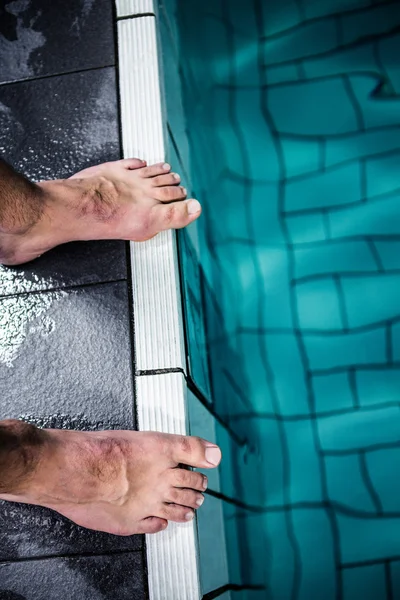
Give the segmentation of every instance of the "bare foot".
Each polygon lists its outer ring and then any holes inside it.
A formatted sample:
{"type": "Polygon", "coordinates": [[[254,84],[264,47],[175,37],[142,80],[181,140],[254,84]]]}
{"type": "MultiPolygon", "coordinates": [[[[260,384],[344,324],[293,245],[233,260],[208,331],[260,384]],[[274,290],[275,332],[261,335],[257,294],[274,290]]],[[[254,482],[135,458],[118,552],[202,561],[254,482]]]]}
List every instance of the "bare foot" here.
{"type": "Polygon", "coordinates": [[[217,446],[199,438],[148,432],[116,431],[90,432],[78,432],[59,430],[45,430],[47,441],[42,456],[28,487],[18,495],[1,495],[2,499],[41,505],[55,510],[81,526],[120,535],[159,532],[167,527],[168,521],[187,522],[193,519],[195,510],[199,508],[204,500],[203,493],[207,486],[207,478],[202,474],[183,468],[182,465],[203,468],[214,468],[221,461],[221,452],[217,446]]]}
{"type": "Polygon", "coordinates": [[[55,246],[70,241],[102,239],[116,239],[138,241],[144,241],[167,229],[184,227],[200,216],[201,208],[197,200],[186,200],[187,191],[180,184],[180,176],[170,172],[170,166],[164,163],[148,166],[145,162],[138,159],[125,159],[88,168],[65,180],[44,181],[35,186],[38,205],[36,212],[39,216],[38,221],[6,240],[9,247],[6,259],[1,261],[5,264],[20,264],[33,259],[55,246]]]}

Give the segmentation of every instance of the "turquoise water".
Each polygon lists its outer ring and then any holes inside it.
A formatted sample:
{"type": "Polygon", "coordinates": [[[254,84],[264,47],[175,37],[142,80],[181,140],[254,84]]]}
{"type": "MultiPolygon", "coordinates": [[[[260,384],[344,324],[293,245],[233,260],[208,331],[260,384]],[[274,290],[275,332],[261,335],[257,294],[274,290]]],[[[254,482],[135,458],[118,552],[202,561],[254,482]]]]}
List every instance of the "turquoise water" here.
{"type": "Polygon", "coordinates": [[[224,451],[224,462],[210,502],[219,502],[224,516],[228,575],[218,578],[225,566],[215,556],[226,551],[217,543],[219,529],[199,516],[200,548],[203,588],[231,592],[231,598],[287,600],[375,600],[400,598],[400,32],[400,2],[355,0],[249,0],[170,0],[160,8],[170,141],[170,157],[205,208],[200,223],[180,236],[191,375],[198,399],[192,399],[192,432],[205,436],[210,418],[224,451]]]}

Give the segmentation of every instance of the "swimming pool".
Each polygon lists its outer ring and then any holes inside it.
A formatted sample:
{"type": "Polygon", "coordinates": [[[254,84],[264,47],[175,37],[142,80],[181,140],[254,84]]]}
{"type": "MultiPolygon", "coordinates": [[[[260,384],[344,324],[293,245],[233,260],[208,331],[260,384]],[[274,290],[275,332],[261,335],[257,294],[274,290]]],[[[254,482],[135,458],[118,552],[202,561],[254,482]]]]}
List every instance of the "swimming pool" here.
{"type": "Polygon", "coordinates": [[[166,98],[170,160],[205,207],[201,220],[180,236],[180,259],[183,276],[189,368],[189,414],[192,433],[203,435],[212,427],[224,450],[224,463],[199,516],[200,573],[205,594],[236,598],[375,600],[400,597],[400,401],[400,206],[399,202],[400,106],[400,8],[397,2],[284,0],[278,2],[226,0],[163,0],[159,18],[166,98]]]}

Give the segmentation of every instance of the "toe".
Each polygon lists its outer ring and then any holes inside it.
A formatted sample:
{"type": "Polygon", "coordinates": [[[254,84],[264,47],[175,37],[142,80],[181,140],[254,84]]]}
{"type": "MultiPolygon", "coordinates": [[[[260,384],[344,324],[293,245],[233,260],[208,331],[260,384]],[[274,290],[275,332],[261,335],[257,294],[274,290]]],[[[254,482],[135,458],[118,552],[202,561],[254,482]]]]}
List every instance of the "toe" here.
{"type": "Polygon", "coordinates": [[[162,510],[163,517],[169,521],[182,522],[187,522],[193,519],[195,514],[193,510],[188,507],[172,504],[165,504],[162,510]]]}
{"type": "Polygon", "coordinates": [[[126,158],[128,159],[124,159],[117,161],[117,162],[126,169],[131,170],[139,169],[140,168],[144,168],[146,165],[146,161],[136,158],[126,158]]]}
{"type": "Polygon", "coordinates": [[[201,438],[190,436],[172,436],[172,441],[171,450],[172,458],[177,464],[182,464],[194,467],[212,468],[218,466],[222,457],[219,447],[201,438]]]}
{"type": "Polygon", "coordinates": [[[166,502],[174,504],[194,508],[192,509],[197,509],[203,504],[204,500],[204,495],[191,489],[171,488],[168,492],[166,498],[166,502]]]}
{"type": "Polygon", "coordinates": [[[185,227],[193,221],[198,218],[201,213],[201,209],[200,204],[193,200],[183,202],[179,202],[165,205],[163,204],[156,205],[153,209],[154,219],[152,223],[152,226],[154,230],[153,235],[167,229],[179,229],[185,227]],[[191,212],[193,202],[197,203],[193,208],[195,212],[191,212]]]}
{"type": "Polygon", "coordinates": [[[175,185],[180,182],[180,176],[176,173],[168,173],[170,174],[161,175],[151,178],[150,182],[152,186],[157,187],[170,186],[175,185]]]}
{"type": "Polygon", "coordinates": [[[188,488],[202,492],[206,490],[208,485],[208,480],[206,476],[201,473],[195,472],[180,468],[171,469],[171,478],[170,482],[173,487],[180,488],[188,488]]]}
{"type": "Polygon", "coordinates": [[[139,524],[137,533],[144,534],[152,534],[157,533],[166,529],[168,525],[168,521],[164,519],[156,517],[149,517],[142,520],[139,524]]]}
{"type": "Polygon", "coordinates": [[[140,173],[140,175],[144,178],[150,178],[168,173],[170,172],[171,168],[170,164],[164,163],[158,163],[144,168],[140,173]]]}
{"type": "Polygon", "coordinates": [[[152,189],[151,194],[152,197],[162,202],[169,202],[173,201],[182,200],[187,197],[187,191],[185,187],[173,185],[158,187],[152,189]]]}

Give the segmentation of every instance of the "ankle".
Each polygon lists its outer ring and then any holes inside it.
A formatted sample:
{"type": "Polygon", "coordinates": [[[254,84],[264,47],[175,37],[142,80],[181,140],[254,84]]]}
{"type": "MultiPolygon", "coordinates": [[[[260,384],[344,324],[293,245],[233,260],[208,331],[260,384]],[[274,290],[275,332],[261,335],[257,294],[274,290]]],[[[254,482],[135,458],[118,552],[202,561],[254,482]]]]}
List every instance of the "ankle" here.
{"type": "Polygon", "coordinates": [[[21,219],[2,223],[0,227],[0,263],[9,266],[17,265],[31,261],[52,248],[60,244],[79,239],[75,234],[71,225],[71,212],[65,207],[72,206],[78,207],[81,194],[75,183],[69,185],[68,180],[53,180],[34,184],[34,193],[29,199],[29,205],[31,209],[26,211],[21,219]],[[36,212],[32,208],[35,204],[36,212]]]}
{"type": "Polygon", "coordinates": [[[40,465],[48,444],[48,437],[45,431],[19,420],[9,419],[0,422],[0,470],[1,474],[0,489],[0,499],[18,499],[32,492],[40,465]]]}

